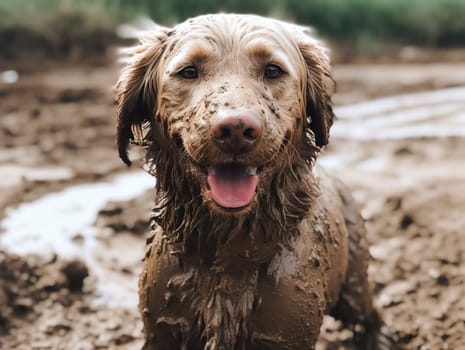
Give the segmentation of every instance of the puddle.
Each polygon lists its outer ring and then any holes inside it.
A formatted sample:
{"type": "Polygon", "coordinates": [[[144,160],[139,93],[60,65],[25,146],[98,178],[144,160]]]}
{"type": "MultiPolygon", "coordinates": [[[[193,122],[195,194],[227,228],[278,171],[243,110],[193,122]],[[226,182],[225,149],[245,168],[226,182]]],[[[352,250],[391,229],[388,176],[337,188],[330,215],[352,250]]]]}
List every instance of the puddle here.
{"type": "Polygon", "coordinates": [[[465,118],[464,114],[465,106],[465,87],[457,87],[427,92],[383,98],[362,103],[340,107],[335,110],[338,119],[331,130],[331,136],[348,139],[370,140],[377,139],[397,139],[431,137],[465,137],[465,118]]]}
{"type": "Polygon", "coordinates": [[[338,118],[345,119],[361,119],[363,118],[399,110],[420,106],[440,104],[446,104],[458,101],[464,102],[465,91],[465,87],[456,87],[425,92],[400,95],[396,96],[381,98],[365,102],[339,107],[336,109],[338,118]]]}
{"type": "Polygon", "coordinates": [[[122,283],[125,278],[124,273],[113,267],[111,262],[102,263],[108,249],[114,253],[113,259],[129,263],[133,260],[138,262],[143,254],[143,240],[129,237],[118,237],[115,244],[119,251],[113,250],[103,238],[108,233],[101,229],[96,229],[94,225],[98,212],[110,201],[126,201],[141,195],[146,191],[154,187],[154,181],[153,177],[144,172],[133,172],[120,175],[104,182],[76,185],[59,192],[48,194],[35,201],[22,204],[15,208],[7,210],[5,218],[0,224],[0,248],[19,255],[34,254],[48,256],[52,254],[56,254],[64,258],[72,258],[77,257],[83,259],[88,265],[97,282],[97,291],[101,294],[96,302],[108,302],[133,306],[138,298],[127,298],[128,288],[132,294],[138,283],[122,283]],[[135,257],[127,251],[121,258],[117,255],[125,251],[125,245],[129,244],[133,245],[140,241],[140,250],[135,248],[135,257]]]}
{"type": "Polygon", "coordinates": [[[75,175],[72,169],[65,167],[60,167],[56,166],[52,167],[31,167],[16,165],[0,165],[0,173],[3,175],[0,179],[0,188],[6,188],[20,185],[25,180],[33,182],[48,182],[70,180],[75,177],[75,175]]]}
{"type": "Polygon", "coordinates": [[[18,254],[39,253],[43,254],[54,253],[65,256],[79,256],[82,252],[81,246],[73,241],[73,237],[79,235],[85,238],[92,238],[95,234],[93,227],[98,211],[108,202],[128,200],[137,197],[147,190],[154,187],[154,178],[144,172],[135,172],[121,175],[110,181],[72,186],[62,191],[46,195],[32,202],[22,204],[16,208],[7,210],[5,219],[1,222],[0,227],[3,232],[0,236],[0,245],[9,251],[18,254]]]}

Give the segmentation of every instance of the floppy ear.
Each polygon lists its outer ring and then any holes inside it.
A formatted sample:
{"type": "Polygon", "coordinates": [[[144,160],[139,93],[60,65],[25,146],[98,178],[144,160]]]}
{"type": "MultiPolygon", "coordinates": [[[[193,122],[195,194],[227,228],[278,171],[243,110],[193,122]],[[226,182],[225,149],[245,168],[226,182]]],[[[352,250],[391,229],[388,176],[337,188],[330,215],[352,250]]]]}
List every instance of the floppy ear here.
{"type": "Polygon", "coordinates": [[[315,137],[316,146],[323,147],[329,142],[329,130],[335,118],[332,108],[331,96],[332,82],[329,57],[326,48],[316,40],[309,35],[309,29],[305,29],[298,45],[304,59],[306,66],[306,83],[305,87],[306,105],[306,112],[307,116],[305,126],[311,129],[315,137]]]}
{"type": "Polygon", "coordinates": [[[150,119],[156,112],[156,97],[157,91],[155,78],[155,70],[164,49],[164,43],[168,32],[167,28],[158,26],[152,30],[139,34],[139,44],[133,47],[121,50],[126,57],[123,58],[126,64],[121,73],[114,90],[117,109],[117,143],[120,158],[128,165],[131,164],[127,152],[128,145],[131,139],[135,139],[139,141],[143,138],[142,125],[150,120],[150,119]]]}

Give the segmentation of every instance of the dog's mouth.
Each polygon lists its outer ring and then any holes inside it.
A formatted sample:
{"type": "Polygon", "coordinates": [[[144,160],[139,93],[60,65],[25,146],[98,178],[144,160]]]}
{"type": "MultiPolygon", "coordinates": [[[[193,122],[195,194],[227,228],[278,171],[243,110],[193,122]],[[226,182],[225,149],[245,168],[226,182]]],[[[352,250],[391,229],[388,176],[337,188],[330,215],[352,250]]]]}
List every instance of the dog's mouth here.
{"type": "Polygon", "coordinates": [[[215,165],[207,167],[207,181],[209,188],[208,195],[218,205],[227,209],[239,209],[247,206],[253,201],[259,181],[256,166],[249,166],[235,162],[215,165]]]}
{"type": "Polygon", "coordinates": [[[200,185],[202,194],[205,200],[209,201],[213,206],[217,210],[224,213],[242,213],[252,207],[257,194],[259,185],[270,177],[275,163],[276,156],[284,147],[287,143],[286,139],[277,152],[265,162],[258,162],[240,157],[224,156],[228,159],[222,162],[202,161],[198,160],[188,152],[180,136],[174,138],[184,164],[191,175],[197,180],[200,185]]]}

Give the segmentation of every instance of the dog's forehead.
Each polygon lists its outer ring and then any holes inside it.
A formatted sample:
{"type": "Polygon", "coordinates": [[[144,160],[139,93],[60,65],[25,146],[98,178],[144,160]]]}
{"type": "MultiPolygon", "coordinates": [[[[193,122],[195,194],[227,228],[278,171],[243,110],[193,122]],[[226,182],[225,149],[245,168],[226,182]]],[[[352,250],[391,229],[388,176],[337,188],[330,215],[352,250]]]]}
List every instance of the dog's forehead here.
{"type": "Polygon", "coordinates": [[[260,40],[263,43],[271,47],[279,47],[286,50],[295,48],[297,39],[303,32],[304,28],[299,26],[273,19],[254,15],[216,14],[214,15],[205,15],[192,18],[174,27],[174,47],[181,47],[191,44],[199,44],[202,42],[206,45],[220,47],[224,50],[229,50],[233,48],[238,48],[246,46],[252,42],[260,40]]]}

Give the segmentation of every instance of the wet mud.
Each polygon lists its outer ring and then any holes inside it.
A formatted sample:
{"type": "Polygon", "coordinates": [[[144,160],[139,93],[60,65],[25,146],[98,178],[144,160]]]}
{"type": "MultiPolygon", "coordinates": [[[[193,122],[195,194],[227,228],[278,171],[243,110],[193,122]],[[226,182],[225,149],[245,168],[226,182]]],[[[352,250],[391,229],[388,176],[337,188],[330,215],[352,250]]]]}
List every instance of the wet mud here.
{"type": "MultiPolygon", "coordinates": [[[[0,82],[0,237],[0,349],[136,349],[142,346],[142,323],[137,307],[137,278],[140,271],[153,196],[151,191],[103,204],[90,225],[93,233],[90,240],[83,227],[69,236],[77,250],[65,253],[47,249],[22,253],[1,238],[8,234],[3,224],[20,204],[38,200],[51,193],[61,193],[72,186],[112,180],[128,171],[118,158],[115,145],[115,112],[111,90],[119,70],[116,66],[69,65],[57,64],[53,67],[4,67],[18,71],[18,81],[12,84],[0,82]]],[[[386,322],[407,349],[459,349],[465,345],[465,275],[463,231],[465,224],[465,140],[457,133],[450,135],[409,135],[407,131],[397,138],[355,138],[358,122],[361,128],[375,127],[378,133],[387,125],[390,131],[414,129],[417,121],[399,119],[394,127],[387,118],[384,125],[377,125],[372,119],[357,121],[341,115],[341,126],[322,155],[319,163],[346,183],[363,209],[363,215],[366,220],[372,258],[369,274],[375,293],[375,300],[386,322]]],[[[350,65],[336,66],[334,70],[339,89],[334,99],[338,107],[381,97],[465,85],[465,66],[436,63],[430,64],[350,65]]],[[[326,318],[322,328],[322,337],[316,349],[353,349],[351,334],[330,318],[326,318]]],[[[451,124],[456,131],[465,129],[462,105],[454,104],[454,110],[447,110],[445,120],[442,115],[420,120],[421,124],[439,129],[451,124]]],[[[47,235],[48,227],[37,227],[36,235],[47,235]]],[[[61,220],[58,213],[46,218],[52,222],[61,220]]],[[[403,106],[392,112],[401,116],[403,106]]]]}

